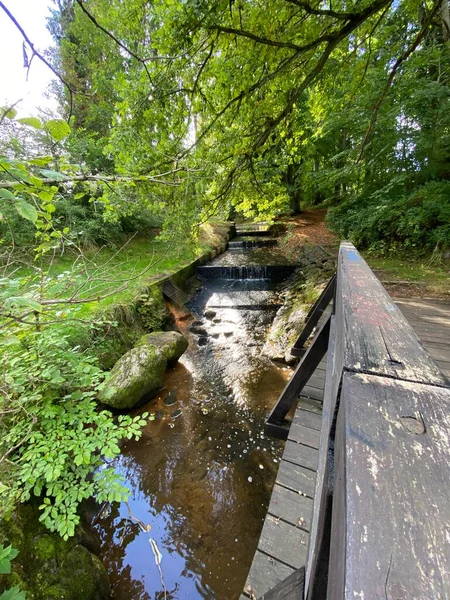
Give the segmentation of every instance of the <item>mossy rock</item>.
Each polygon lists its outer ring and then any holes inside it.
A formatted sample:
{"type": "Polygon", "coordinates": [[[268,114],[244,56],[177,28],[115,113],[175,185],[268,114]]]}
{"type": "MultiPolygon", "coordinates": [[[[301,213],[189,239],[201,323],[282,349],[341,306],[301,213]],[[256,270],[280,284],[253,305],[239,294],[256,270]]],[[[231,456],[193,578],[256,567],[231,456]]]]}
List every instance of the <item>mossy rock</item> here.
{"type": "Polygon", "coordinates": [[[0,575],[0,592],[16,585],[26,593],[27,600],[107,600],[110,596],[110,588],[107,573],[99,558],[90,552],[83,544],[89,537],[81,527],[77,528],[75,536],[65,541],[57,534],[49,532],[39,520],[38,501],[17,508],[9,520],[0,520],[0,538],[3,543],[10,544],[20,552],[12,563],[12,572],[8,575],[0,575]]]}
{"type": "Polygon", "coordinates": [[[141,345],[130,350],[119,359],[110,372],[110,376],[99,396],[100,402],[115,409],[129,409],[137,405],[144,396],[150,396],[158,391],[162,385],[163,378],[167,363],[166,355],[160,349],[153,345],[141,345]]]}
{"type": "Polygon", "coordinates": [[[162,352],[166,357],[168,366],[173,366],[188,347],[188,341],[181,333],[174,331],[163,332],[155,332],[142,336],[138,344],[138,347],[154,346],[162,352]]]}

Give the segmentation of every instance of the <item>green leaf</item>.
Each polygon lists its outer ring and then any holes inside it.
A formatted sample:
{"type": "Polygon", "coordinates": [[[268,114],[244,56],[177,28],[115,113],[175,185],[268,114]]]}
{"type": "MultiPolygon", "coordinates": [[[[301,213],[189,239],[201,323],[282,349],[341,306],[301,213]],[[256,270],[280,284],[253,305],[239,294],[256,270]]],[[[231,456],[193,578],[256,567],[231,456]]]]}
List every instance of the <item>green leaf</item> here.
{"type": "Polygon", "coordinates": [[[25,592],[20,591],[19,587],[18,586],[14,586],[14,587],[9,589],[9,590],[4,591],[0,597],[0,600],[26,600],[26,596],[25,592]]]}
{"type": "Polygon", "coordinates": [[[56,171],[43,169],[40,171],[45,178],[51,179],[55,179],[60,181],[66,179],[66,176],[56,171]]]}
{"type": "Polygon", "coordinates": [[[16,209],[20,216],[34,223],[37,221],[38,215],[37,211],[32,205],[23,200],[19,199],[16,204],[16,209]]]}
{"type": "Polygon", "coordinates": [[[34,117],[25,117],[17,120],[19,123],[30,126],[36,129],[41,129],[42,127],[41,121],[38,118],[34,117]]]}
{"type": "Polygon", "coordinates": [[[37,166],[44,167],[48,165],[48,164],[52,162],[53,158],[52,156],[43,156],[41,157],[37,157],[30,160],[29,159],[29,164],[35,165],[37,166]]]}
{"type": "Polygon", "coordinates": [[[3,106],[1,109],[2,113],[2,117],[3,115],[10,119],[14,119],[17,114],[17,111],[12,107],[7,107],[3,106]]]}
{"type": "Polygon", "coordinates": [[[45,123],[45,128],[53,139],[57,141],[61,141],[67,137],[71,133],[71,129],[67,122],[61,119],[54,119],[45,123]]]}
{"type": "Polygon", "coordinates": [[[19,297],[8,297],[4,304],[7,307],[11,306],[20,307],[30,308],[36,311],[42,311],[42,306],[38,302],[30,298],[23,296],[19,297]]]}
{"type": "Polygon", "coordinates": [[[6,199],[9,200],[16,200],[16,198],[13,193],[6,189],[0,189],[0,198],[6,199]]]}

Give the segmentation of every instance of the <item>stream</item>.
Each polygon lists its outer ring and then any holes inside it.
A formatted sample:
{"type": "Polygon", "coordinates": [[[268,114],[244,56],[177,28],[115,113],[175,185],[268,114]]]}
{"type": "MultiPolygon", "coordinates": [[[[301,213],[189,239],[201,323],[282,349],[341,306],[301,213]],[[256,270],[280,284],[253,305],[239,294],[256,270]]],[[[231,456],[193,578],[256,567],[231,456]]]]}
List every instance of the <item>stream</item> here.
{"type": "Polygon", "coordinates": [[[164,386],[159,395],[140,409],[155,414],[138,442],[129,441],[114,464],[130,491],[129,503],[105,508],[95,519],[95,526],[101,537],[101,557],[108,571],[114,600],[180,599],[237,600],[242,592],[263,523],[282,450],[282,443],[264,436],[264,419],[291,375],[290,369],[273,363],[261,353],[267,331],[280,304],[279,285],[292,268],[274,245],[273,239],[261,236],[235,237],[228,251],[198,270],[204,281],[201,290],[188,306],[193,318],[177,321],[178,328],[189,340],[189,347],[176,366],[166,372],[164,386]]]}

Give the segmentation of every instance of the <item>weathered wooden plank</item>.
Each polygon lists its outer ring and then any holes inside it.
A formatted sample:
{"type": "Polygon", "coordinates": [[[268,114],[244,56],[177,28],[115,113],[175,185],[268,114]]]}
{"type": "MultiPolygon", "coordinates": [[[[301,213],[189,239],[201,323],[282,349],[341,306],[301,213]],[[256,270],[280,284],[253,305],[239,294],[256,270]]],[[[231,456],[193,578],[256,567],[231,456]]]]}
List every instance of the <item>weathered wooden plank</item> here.
{"type": "Polygon", "coordinates": [[[306,385],[303,389],[302,391],[302,395],[321,402],[323,401],[323,389],[319,389],[314,387],[310,385],[306,385]]]}
{"type": "Polygon", "coordinates": [[[318,453],[317,449],[302,445],[288,440],[285,446],[285,450],[282,459],[315,471],[317,468],[318,453]]]}
{"type": "Polygon", "coordinates": [[[431,344],[427,344],[426,348],[433,359],[433,360],[438,361],[442,363],[446,363],[450,369],[450,347],[445,349],[439,348],[431,344]]]}
{"type": "Polygon", "coordinates": [[[438,328],[424,327],[413,322],[409,320],[410,325],[412,326],[417,336],[422,340],[422,336],[432,337],[433,340],[441,341],[441,343],[446,343],[448,340],[448,335],[446,330],[442,328],[438,328]]]}
{"type": "Polygon", "coordinates": [[[250,594],[250,589],[258,598],[294,572],[294,569],[257,550],[254,557],[245,586],[244,592],[250,594]]]}
{"type": "Polygon", "coordinates": [[[301,600],[303,597],[303,592],[305,571],[304,567],[297,570],[284,580],[278,584],[263,596],[260,600],[301,600]]]}
{"type": "Polygon", "coordinates": [[[422,322],[439,325],[450,326],[450,317],[448,313],[448,306],[445,311],[443,310],[437,310],[433,308],[429,309],[425,308],[421,308],[414,310],[407,308],[401,308],[402,313],[418,321],[418,322],[422,322]]]}
{"type": "Polygon", "coordinates": [[[340,249],[336,296],[336,336],[343,341],[343,365],[346,369],[378,374],[405,380],[444,385],[446,381],[432,360],[418,343],[417,337],[398,307],[394,303],[352,244],[342,243],[340,249]]]}
{"type": "Polygon", "coordinates": [[[322,402],[314,399],[301,396],[298,401],[297,405],[300,409],[313,412],[317,414],[322,414],[322,402]]]}
{"type": "Polygon", "coordinates": [[[297,493],[301,492],[311,498],[313,498],[315,483],[315,475],[314,471],[305,468],[286,461],[282,460],[277,474],[276,483],[293,490],[297,493]]]}
{"type": "Polygon", "coordinates": [[[296,527],[308,531],[310,530],[313,504],[313,500],[298,493],[275,484],[270,501],[268,512],[275,517],[280,518],[296,527]]]}
{"type": "Polygon", "coordinates": [[[295,356],[300,356],[296,351],[304,351],[304,345],[318,323],[322,315],[332,300],[334,295],[336,280],[336,275],[334,274],[330,280],[329,280],[324,289],[308,313],[305,322],[304,328],[290,352],[295,356]]]}
{"type": "Polygon", "coordinates": [[[298,443],[318,449],[319,447],[320,433],[317,429],[313,429],[305,426],[294,423],[292,423],[289,432],[288,439],[298,443]]]}
{"type": "Polygon", "coordinates": [[[297,409],[294,415],[292,423],[298,424],[310,428],[320,431],[322,419],[321,414],[316,413],[304,410],[297,408],[297,409]]]}
{"type": "Polygon", "coordinates": [[[318,389],[324,389],[325,381],[325,375],[320,373],[316,370],[313,375],[310,379],[308,383],[308,385],[309,385],[318,389]]]}
{"type": "Polygon", "coordinates": [[[336,465],[335,498],[342,494],[341,510],[333,514],[333,521],[343,521],[345,530],[332,533],[330,576],[334,577],[329,593],[329,600],[347,598],[391,598],[444,600],[450,596],[450,537],[448,527],[450,521],[449,478],[450,450],[450,389],[361,374],[345,373],[343,379],[336,439],[336,465]],[[343,573],[343,589],[339,590],[338,574],[343,573]],[[340,565],[335,562],[337,557],[343,557],[345,564],[340,565]]]}
{"type": "Polygon", "coordinates": [[[308,537],[308,533],[300,529],[286,523],[268,514],[263,527],[258,549],[291,567],[297,569],[305,564],[307,549],[308,537]]]}
{"type": "MultiPolygon", "coordinates": [[[[420,339],[420,340],[425,347],[426,348],[431,345],[440,348],[445,348],[450,349],[450,344],[448,335],[444,336],[444,334],[441,338],[435,337],[430,334],[422,333],[418,334],[415,328],[416,333],[420,339]]],[[[450,334],[450,329],[449,332],[450,334]]]]}

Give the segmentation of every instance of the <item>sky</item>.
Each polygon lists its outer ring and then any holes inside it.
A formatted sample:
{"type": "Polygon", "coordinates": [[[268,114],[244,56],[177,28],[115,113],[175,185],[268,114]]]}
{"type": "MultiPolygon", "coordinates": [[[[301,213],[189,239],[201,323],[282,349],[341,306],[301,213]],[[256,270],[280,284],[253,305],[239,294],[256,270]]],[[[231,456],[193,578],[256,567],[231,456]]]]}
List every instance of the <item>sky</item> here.
{"type": "MultiPolygon", "coordinates": [[[[45,99],[43,95],[54,75],[36,56],[33,60],[27,82],[26,79],[27,69],[23,67],[22,36],[0,7],[0,106],[10,105],[22,98],[20,104],[15,107],[20,117],[38,115],[38,107],[56,110],[56,101],[52,99],[45,99]]],[[[30,40],[38,51],[44,50],[51,45],[53,41],[50,34],[46,28],[46,17],[50,15],[49,8],[52,4],[50,0],[1,0],[21,25],[30,40]]],[[[28,52],[30,59],[32,53],[28,52]]]]}

